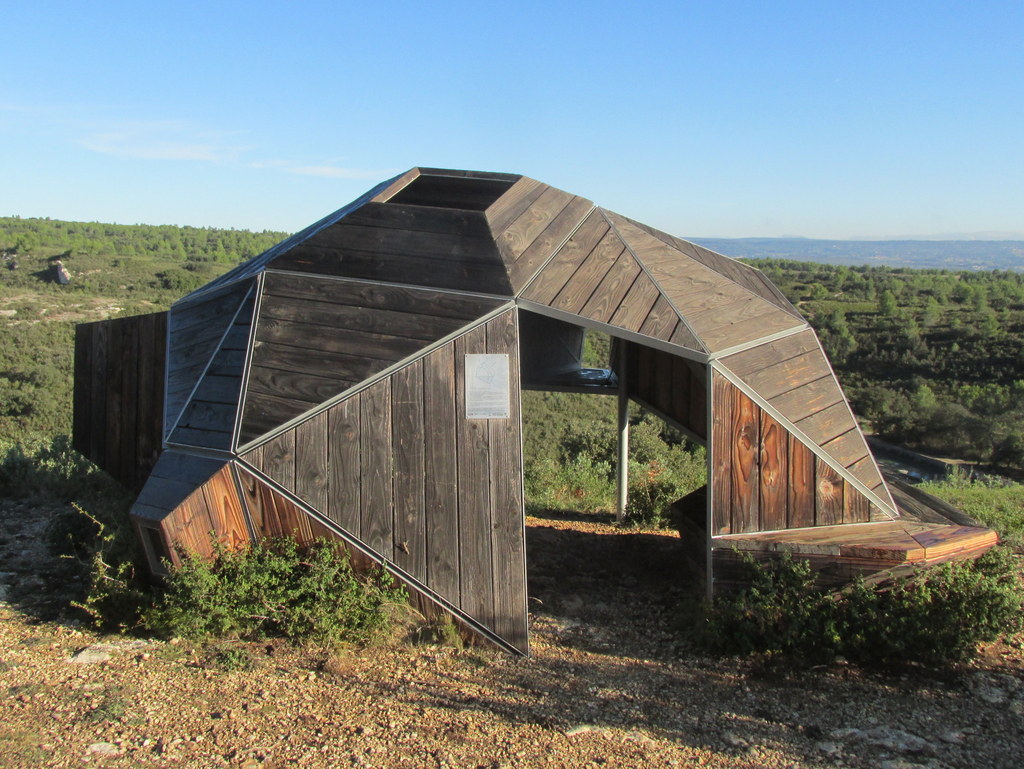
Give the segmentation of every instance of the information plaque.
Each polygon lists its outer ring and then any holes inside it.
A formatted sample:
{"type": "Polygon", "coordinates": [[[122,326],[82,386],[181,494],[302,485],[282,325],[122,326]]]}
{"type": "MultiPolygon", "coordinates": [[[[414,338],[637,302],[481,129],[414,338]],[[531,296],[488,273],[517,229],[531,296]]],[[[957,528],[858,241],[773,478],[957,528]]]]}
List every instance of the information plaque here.
{"type": "Polygon", "coordinates": [[[465,354],[465,399],[467,419],[497,419],[510,417],[509,355],[505,354],[465,354]]]}

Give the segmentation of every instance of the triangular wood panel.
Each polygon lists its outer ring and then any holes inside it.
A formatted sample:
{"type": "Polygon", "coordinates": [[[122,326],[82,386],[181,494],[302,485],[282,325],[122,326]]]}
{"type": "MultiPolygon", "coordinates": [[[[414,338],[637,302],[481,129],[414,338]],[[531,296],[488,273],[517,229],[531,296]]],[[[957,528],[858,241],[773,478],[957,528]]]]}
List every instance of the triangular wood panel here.
{"type": "Polygon", "coordinates": [[[239,446],[250,442],[340,394],[499,307],[502,300],[405,286],[384,285],[362,281],[272,273],[265,276],[239,435],[239,446]]]}
{"type": "Polygon", "coordinates": [[[165,437],[178,421],[196,386],[228,331],[251,288],[252,281],[235,284],[192,300],[179,302],[170,308],[168,322],[167,381],[164,415],[165,437]]]}
{"type": "Polygon", "coordinates": [[[522,651],[526,649],[525,556],[522,514],[519,398],[514,396],[510,419],[472,420],[465,418],[464,355],[487,353],[509,356],[511,378],[518,381],[518,335],[514,309],[470,329],[452,341],[406,364],[388,377],[371,384],[242,455],[242,460],[286,489],[329,520],[380,561],[393,564],[470,619],[522,651]]]}
{"type": "Polygon", "coordinates": [[[223,338],[208,367],[189,400],[168,439],[169,443],[226,451],[233,447],[233,436],[238,409],[255,305],[255,292],[251,292],[240,308],[230,328],[223,338]]]}

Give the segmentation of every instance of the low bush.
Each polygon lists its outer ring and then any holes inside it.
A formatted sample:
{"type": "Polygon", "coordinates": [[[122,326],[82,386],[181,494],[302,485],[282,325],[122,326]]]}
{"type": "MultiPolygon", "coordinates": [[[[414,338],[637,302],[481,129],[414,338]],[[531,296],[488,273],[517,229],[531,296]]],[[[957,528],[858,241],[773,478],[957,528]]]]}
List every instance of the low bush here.
{"type": "Polygon", "coordinates": [[[706,610],[696,635],[699,645],[721,653],[752,653],[782,654],[818,662],[840,655],[862,663],[882,663],[913,660],[932,663],[966,660],[975,654],[980,643],[990,642],[1023,629],[1022,608],[1024,589],[1018,567],[1009,548],[997,547],[975,560],[951,562],[922,570],[916,574],[873,586],[859,580],[835,595],[815,588],[809,564],[786,555],[769,564],[760,564],[747,555],[741,565],[742,578],[750,586],[731,595],[719,596],[706,610]]]}
{"type": "Polygon", "coordinates": [[[382,635],[390,627],[393,607],[405,605],[405,593],[386,572],[378,571],[362,579],[354,573],[346,553],[339,545],[321,539],[304,548],[288,537],[268,540],[243,550],[229,550],[218,546],[214,559],[186,558],[180,567],[172,570],[165,591],[144,619],[148,627],[166,635],[190,638],[233,637],[252,639],[274,636],[329,645],[339,643],[367,643],[382,635]]]}

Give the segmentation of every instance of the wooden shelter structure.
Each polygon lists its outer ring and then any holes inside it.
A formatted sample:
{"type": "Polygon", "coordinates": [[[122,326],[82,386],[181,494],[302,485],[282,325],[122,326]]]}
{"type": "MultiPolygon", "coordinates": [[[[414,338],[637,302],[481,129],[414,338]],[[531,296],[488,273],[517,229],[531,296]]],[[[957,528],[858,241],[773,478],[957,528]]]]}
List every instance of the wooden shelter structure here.
{"type": "Polygon", "coordinates": [[[759,270],[596,206],[588,200],[519,175],[417,168],[379,185],[359,199],[178,301],[165,313],[80,325],[76,343],[75,446],[140,494],[131,512],[154,572],[180,549],[211,554],[211,533],[230,546],[267,535],[324,536],[344,541],[353,553],[391,569],[424,605],[448,611],[471,630],[509,650],[528,652],[520,403],[521,387],[619,393],[621,402],[636,401],[708,446],[708,486],[697,509],[682,507],[690,540],[705,562],[711,588],[737,548],[763,553],[788,547],[853,572],[876,570],[895,560],[926,562],[984,549],[995,539],[988,531],[934,524],[906,526],[813,331],[803,317],[759,270]],[[611,334],[616,350],[611,371],[581,367],[582,338],[587,328],[611,334]]]}

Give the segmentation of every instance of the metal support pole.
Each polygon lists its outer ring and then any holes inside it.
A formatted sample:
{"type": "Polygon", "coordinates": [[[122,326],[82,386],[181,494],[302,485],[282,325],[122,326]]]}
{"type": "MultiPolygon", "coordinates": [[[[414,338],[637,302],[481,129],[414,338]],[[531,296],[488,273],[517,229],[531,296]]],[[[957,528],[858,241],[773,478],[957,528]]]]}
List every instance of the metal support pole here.
{"type": "Polygon", "coordinates": [[[626,509],[628,501],[628,467],[629,445],[629,396],[627,384],[628,344],[625,340],[619,339],[617,368],[618,378],[618,460],[617,465],[618,487],[617,519],[620,523],[625,519],[626,509]]]}

